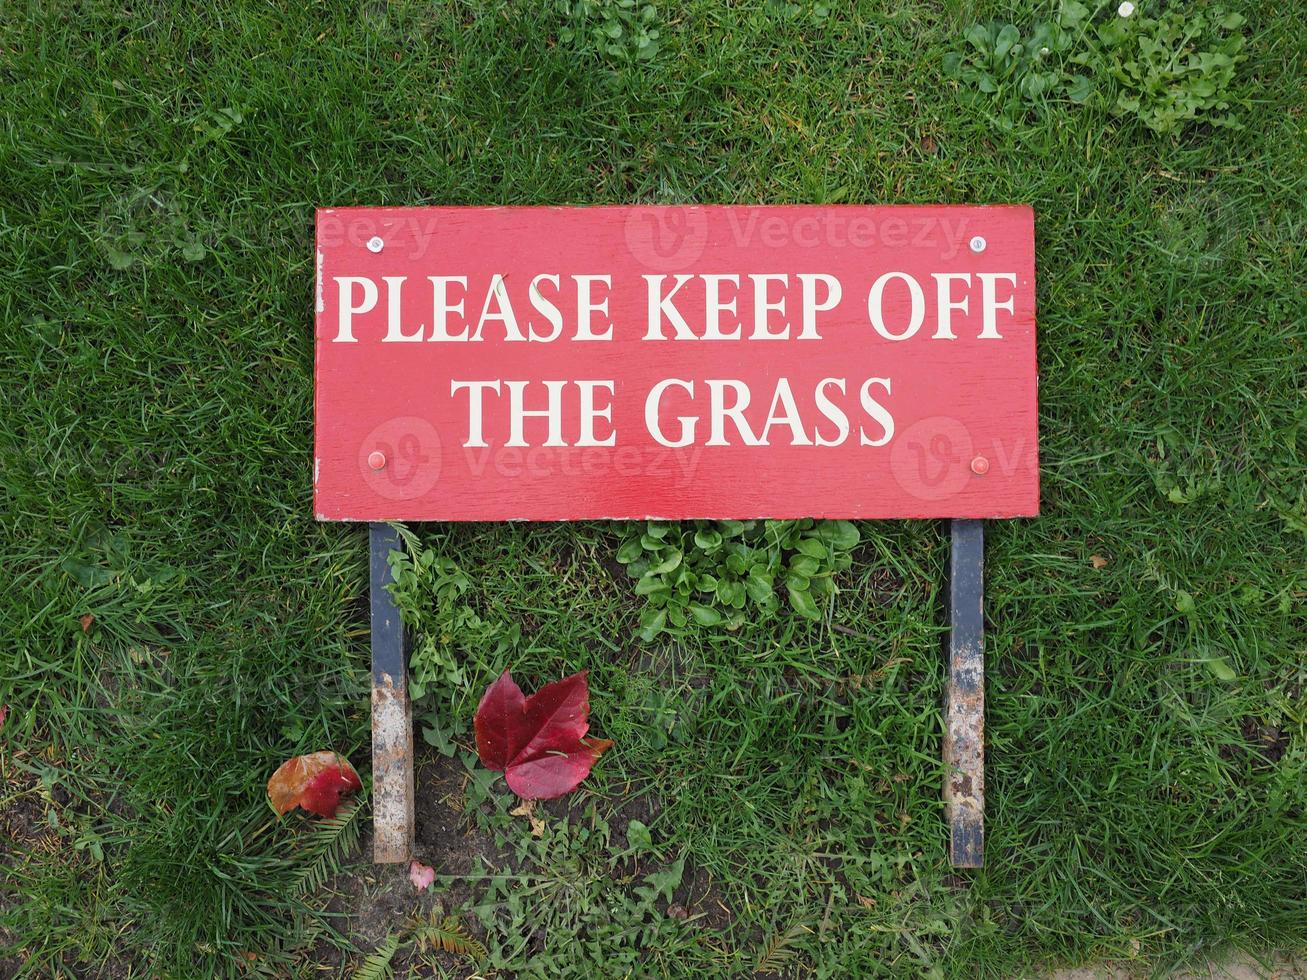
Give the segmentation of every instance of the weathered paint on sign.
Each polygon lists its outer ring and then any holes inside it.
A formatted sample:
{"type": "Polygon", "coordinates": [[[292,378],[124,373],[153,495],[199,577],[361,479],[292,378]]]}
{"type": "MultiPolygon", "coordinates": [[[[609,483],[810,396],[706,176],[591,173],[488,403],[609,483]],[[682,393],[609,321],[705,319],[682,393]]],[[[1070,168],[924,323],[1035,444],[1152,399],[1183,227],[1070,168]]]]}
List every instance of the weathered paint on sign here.
{"type": "Polygon", "coordinates": [[[1033,214],[1020,206],[784,207],[374,208],[320,210],[317,217],[315,513],[324,521],[784,517],[902,518],[1027,516],[1038,513],[1033,214]]]}

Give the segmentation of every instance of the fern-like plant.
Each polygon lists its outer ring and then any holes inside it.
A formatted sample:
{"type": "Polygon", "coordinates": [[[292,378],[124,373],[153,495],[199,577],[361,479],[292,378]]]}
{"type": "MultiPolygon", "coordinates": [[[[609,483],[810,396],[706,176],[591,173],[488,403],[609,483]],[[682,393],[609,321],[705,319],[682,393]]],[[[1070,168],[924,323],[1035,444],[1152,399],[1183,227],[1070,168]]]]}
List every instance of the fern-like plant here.
{"type": "Polygon", "coordinates": [[[437,903],[426,916],[413,916],[401,928],[390,933],[360,965],[354,974],[354,980],[386,980],[393,976],[393,960],[402,948],[412,945],[420,952],[440,951],[481,961],[487,954],[486,948],[467,932],[466,928],[454,916],[445,914],[442,907],[437,903]]]}
{"type": "Polygon", "coordinates": [[[410,924],[412,940],[417,944],[419,950],[438,949],[448,953],[465,956],[478,960],[488,955],[485,947],[467,932],[466,928],[455,917],[442,914],[441,908],[437,904],[426,918],[415,918],[410,924]]]}
{"type": "Polygon", "coordinates": [[[363,962],[353,974],[353,980],[389,980],[393,975],[392,961],[405,940],[402,932],[391,932],[363,962]]]}
{"type": "Polygon", "coordinates": [[[316,821],[309,833],[299,857],[301,865],[295,872],[292,883],[295,894],[302,896],[318,890],[332,874],[339,869],[345,858],[357,845],[361,826],[362,799],[356,798],[344,803],[334,817],[316,821]]]}
{"type": "Polygon", "coordinates": [[[781,972],[782,968],[793,960],[798,952],[791,947],[794,942],[812,931],[806,923],[796,922],[783,931],[773,933],[763,945],[755,969],[756,974],[768,974],[781,972]]]}

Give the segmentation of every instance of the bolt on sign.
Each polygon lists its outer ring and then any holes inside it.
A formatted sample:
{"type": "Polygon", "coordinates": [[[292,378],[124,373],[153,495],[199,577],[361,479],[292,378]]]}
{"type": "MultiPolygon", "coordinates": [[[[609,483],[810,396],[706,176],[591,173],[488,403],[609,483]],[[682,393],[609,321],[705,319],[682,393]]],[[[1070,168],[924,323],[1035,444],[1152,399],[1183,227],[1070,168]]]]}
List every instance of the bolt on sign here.
{"type": "Polygon", "coordinates": [[[325,521],[814,517],[891,518],[1029,516],[1038,511],[1033,216],[1026,206],[327,208],[317,214],[315,498],[317,516],[325,521]]]}

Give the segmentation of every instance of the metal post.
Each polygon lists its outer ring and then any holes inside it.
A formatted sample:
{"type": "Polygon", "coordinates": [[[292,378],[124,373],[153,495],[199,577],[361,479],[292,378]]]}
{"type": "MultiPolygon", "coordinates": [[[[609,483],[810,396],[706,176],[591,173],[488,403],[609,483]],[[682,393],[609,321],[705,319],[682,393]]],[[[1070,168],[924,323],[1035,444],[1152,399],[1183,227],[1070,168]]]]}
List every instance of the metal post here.
{"type": "Polygon", "coordinates": [[[950,835],[950,860],[954,867],[977,868],[983,866],[984,834],[984,666],[983,643],[983,521],[955,519],[951,521],[949,613],[950,622],[949,655],[943,759],[946,770],[943,794],[950,835]]]}
{"type": "Polygon", "coordinates": [[[387,556],[401,545],[396,531],[384,523],[369,524],[372,675],[372,746],[374,863],[397,863],[411,860],[414,842],[414,787],[411,707],[408,695],[404,634],[398,611],[386,586],[392,579],[387,556]]]}

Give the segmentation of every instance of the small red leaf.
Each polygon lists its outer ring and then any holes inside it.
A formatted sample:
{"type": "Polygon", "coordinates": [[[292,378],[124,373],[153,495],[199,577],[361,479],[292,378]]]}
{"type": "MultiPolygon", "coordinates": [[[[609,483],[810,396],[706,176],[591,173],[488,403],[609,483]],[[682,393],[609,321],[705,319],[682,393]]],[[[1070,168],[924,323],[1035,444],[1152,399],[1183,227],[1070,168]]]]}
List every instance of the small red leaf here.
{"type": "Polygon", "coordinates": [[[600,739],[586,739],[589,710],[587,672],[583,671],[549,684],[526,699],[507,671],[491,686],[481,700],[475,720],[478,752],[484,765],[493,770],[504,771],[508,786],[523,799],[552,799],[573,790],[588,775],[596,759],[613,743],[600,739]]]}
{"type": "Polygon", "coordinates": [[[415,888],[420,891],[424,891],[434,883],[435,873],[433,868],[414,860],[410,864],[409,878],[415,888]]]}
{"type": "Polygon", "coordinates": [[[348,760],[332,751],[323,751],[293,758],[284,763],[269,780],[267,790],[270,803],[279,814],[285,814],[297,806],[324,817],[333,817],[338,809],[341,796],[361,789],[361,780],[348,760]]]}

